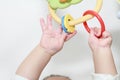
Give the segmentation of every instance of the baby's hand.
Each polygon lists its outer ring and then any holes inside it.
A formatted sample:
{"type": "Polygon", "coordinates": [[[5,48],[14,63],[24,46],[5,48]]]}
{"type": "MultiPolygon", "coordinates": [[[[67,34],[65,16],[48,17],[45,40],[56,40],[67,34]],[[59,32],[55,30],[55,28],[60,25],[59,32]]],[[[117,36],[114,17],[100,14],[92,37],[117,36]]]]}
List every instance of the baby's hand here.
{"type": "Polygon", "coordinates": [[[46,24],[43,18],[41,18],[40,23],[41,23],[42,31],[43,32],[42,37],[40,42],[40,46],[45,49],[45,52],[46,50],[49,54],[53,55],[62,49],[65,41],[66,41],[73,37],[76,33],[76,30],[74,33],[70,34],[64,33],[61,27],[61,26],[56,30],[53,29],[52,24],[52,18],[49,14],[47,18],[47,22],[46,24]]]}
{"type": "Polygon", "coordinates": [[[106,48],[110,48],[112,43],[112,39],[111,35],[108,31],[104,31],[102,35],[103,36],[99,38],[95,36],[99,36],[101,31],[100,30],[99,28],[92,28],[90,34],[89,39],[88,43],[89,41],[89,45],[93,52],[94,52],[105,49],[106,48]]]}

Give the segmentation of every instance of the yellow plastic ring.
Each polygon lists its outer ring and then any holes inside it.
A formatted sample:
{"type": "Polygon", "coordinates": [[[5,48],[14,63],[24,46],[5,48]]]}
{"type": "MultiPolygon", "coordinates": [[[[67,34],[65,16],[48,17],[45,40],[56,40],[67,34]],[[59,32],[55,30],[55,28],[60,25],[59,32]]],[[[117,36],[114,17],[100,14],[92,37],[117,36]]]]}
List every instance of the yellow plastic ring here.
{"type": "MultiPolygon", "coordinates": [[[[90,19],[94,17],[91,15],[86,15],[84,16],[83,16],[77,19],[75,19],[69,22],[69,25],[76,25],[84,22],[89,20],[90,19]]],[[[50,13],[54,20],[60,24],[61,24],[61,18],[58,17],[55,10],[54,10],[49,6],[48,6],[50,13]]],[[[102,7],[103,0],[97,0],[96,4],[96,8],[95,6],[94,11],[98,13],[101,9],[102,7]]]]}

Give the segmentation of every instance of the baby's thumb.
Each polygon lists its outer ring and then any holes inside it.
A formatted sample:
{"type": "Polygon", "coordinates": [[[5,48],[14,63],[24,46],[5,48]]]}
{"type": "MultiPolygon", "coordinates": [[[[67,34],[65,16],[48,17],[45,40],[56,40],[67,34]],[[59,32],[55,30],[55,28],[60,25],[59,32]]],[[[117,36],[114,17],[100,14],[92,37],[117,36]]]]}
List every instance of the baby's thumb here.
{"type": "Polygon", "coordinates": [[[91,43],[97,40],[98,39],[95,34],[95,32],[93,28],[91,28],[89,38],[89,42],[91,43]]]}
{"type": "Polygon", "coordinates": [[[91,28],[90,31],[90,35],[88,36],[92,37],[95,37],[95,32],[93,28],[91,28]]]}

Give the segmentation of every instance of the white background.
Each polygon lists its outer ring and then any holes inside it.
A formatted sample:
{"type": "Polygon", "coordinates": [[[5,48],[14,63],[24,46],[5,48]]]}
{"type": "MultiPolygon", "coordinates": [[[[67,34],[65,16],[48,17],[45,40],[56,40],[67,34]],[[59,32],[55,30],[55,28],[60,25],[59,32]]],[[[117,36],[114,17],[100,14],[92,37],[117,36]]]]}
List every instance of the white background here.
{"type": "MultiPolygon", "coordinates": [[[[42,17],[46,19],[47,13],[48,15],[47,1],[45,0],[0,0],[0,80],[9,80],[14,76],[15,72],[19,65],[23,60],[29,53],[39,42],[42,34],[41,29],[39,22],[40,17],[42,17]]],[[[42,74],[41,79],[46,76],[53,74],[65,75],[70,77],[74,80],[90,80],[90,74],[94,71],[92,59],[91,52],[88,46],[88,34],[84,28],[82,24],[76,26],[76,30],[78,31],[78,34],[73,38],[69,41],[65,43],[64,49],[52,58],[52,59],[48,65],[45,69],[42,74]]],[[[104,21],[106,25],[106,29],[111,32],[111,33],[113,37],[113,44],[112,46],[113,54],[118,71],[119,73],[120,71],[120,25],[120,21],[116,16],[120,6],[118,6],[115,0],[104,0],[103,7],[99,14],[100,14],[104,21]]],[[[81,4],[75,5],[63,10],[59,10],[57,13],[61,16],[66,15],[64,14],[69,13],[75,18],[77,18],[82,16],[83,12],[89,9],[93,9],[96,3],[96,0],[84,0],[81,4]]],[[[90,26],[99,26],[97,19],[92,19],[89,23],[90,26]]],[[[57,28],[57,24],[53,20],[55,28],[57,28]]]]}

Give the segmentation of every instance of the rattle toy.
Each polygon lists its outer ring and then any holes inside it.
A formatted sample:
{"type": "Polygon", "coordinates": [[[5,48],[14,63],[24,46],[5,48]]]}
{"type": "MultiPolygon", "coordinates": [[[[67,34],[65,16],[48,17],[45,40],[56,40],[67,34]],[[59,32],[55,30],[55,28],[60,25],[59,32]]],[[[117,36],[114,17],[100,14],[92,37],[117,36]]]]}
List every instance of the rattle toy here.
{"type": "Polygon", "coordinates": [[[82,23],[83,23],[83,26],[84,24],[86,30],[89,32],[90,32],[90,27],[89,29],[87,22],[85,22],[91,19],[95,16],[97,18],[101,25],[101,30],[102,28],[100,36],[97,37],[99,37],[103,34],[101,33],[105,31],[105,27],[104,23],[102,19],[98,13],[101,9],[102,7],[103,0],[98,0],[96,1],[96,5],[94,9],[95,10],[89,10],[84,13],[83,16],[77,19],[75,19],[69,14],[67,14],[61,18],[57,16],[59,15],[56,14],[57,9],[63,9],[68,7],[72,5],[78,4],[79,3],[83,1],[81,0],[48,0],[49,7],[48,5],[48,7],[51,15],[55,21],[62,25],[62,29],[67,33],[71,33],[75,31],[75,25],[82,23]]]}

